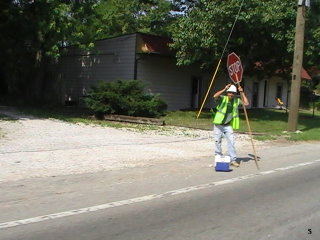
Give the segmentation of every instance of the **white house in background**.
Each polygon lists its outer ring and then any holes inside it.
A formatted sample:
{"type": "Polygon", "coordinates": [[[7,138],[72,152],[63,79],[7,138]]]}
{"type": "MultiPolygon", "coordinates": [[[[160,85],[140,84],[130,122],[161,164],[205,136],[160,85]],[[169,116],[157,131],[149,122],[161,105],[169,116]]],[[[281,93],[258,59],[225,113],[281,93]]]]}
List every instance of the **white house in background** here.
{"type": "MultiPolygon", "coordinates": [[[[152,35],[140,33],[136,33],[97,41],[95,50],[88,53],[84,53],[78,49],[74,48],[70,49],[68,54],[62,57],[58,69],[59,81],[62,85],[60,96],[61,102],[70,101],[79,102],[89,89],[100,81],[135,80],[141,80],[147,83],[147,91],[152,94],[159,94],[162,99],[168,104],[168,110],[191,109],[199,108],[202,102],[212,78],[212,73],[205,72],[196,64],[189,66],[180,67],[176,66],[176,60],[173,53],[169,48],[170,39],[152,35]]],[[[277,104],[275,98],[281,98],[285,105],[288,99],[288,83],[280,78],[263,79],[247,78],[244,73],[242,84],[250,102],[249,108],[254,108],[275,107],[277,104]]],[[[204,107],[209,108],[213,107],[213,101],[212,96],[214,92],[221,89],[231,80],[220,71],[218,75],[214,81],[212,89],[204,107]]]]}

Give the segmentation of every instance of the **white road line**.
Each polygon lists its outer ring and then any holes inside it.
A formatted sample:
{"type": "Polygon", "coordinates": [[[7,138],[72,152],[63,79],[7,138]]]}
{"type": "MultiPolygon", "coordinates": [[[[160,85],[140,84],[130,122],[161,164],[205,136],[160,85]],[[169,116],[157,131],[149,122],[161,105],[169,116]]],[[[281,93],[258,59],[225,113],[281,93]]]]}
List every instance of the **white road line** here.
{"type": "Polygon", "coordinates": [[[126,205],[130,205],[136,203],[148,201],[163,198],[170,196],[177,195],[209,188],[216,186],[228,184],[260,176],[266,175],[278,172],[292,169],[320,162],[320,159],[312,161],[301,163],[293,165],[286,167],[279,168],[254,174],[247,175],[233,178],[210,183],[204,184],[188,187],[166,192],[165,193],[149,195],[130,199],[112,202],[100,205],[66,211],[58,213],[51,214],[13,221],[8,222],[0,223],[0,230],[3,229],[35,223],[36,223],[59,218],[93,212],[126,205]]]}

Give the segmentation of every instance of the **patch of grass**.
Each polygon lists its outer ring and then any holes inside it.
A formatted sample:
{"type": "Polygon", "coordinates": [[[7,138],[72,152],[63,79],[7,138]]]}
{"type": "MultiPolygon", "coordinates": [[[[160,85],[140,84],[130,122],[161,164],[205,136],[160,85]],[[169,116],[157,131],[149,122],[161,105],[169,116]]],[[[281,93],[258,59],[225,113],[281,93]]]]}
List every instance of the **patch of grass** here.
{"type": "Polygon", "coordinates": [[[257,135],[252,137],[255,139],[261,141],[276,140],[277,138],[277,136],[275,135],[257,135]]]}
{"type": "MultiPolygon", "coordinates": [[[[254,132],[272,134],[278,134],[287,129],[287,124],[288,114],[284,111],[275,110],[271,109],[248,109],[247,112],[250,126],[252,131],[254,132]]],[[[244,131],[246,132],[248,131],[248,127],[247,123],[245,119],[245,114],[242,112],[240,115],[240,131],[244,131]]]]}
{"type": "Polygon", "coordinates": [[[302,132],[294,133],[290,133],[289,137],[288,138],[289,140],[298,141],[305,141],[320,140],[320,115],[318,111],[313,118],[311,112],[303,111],[302,111],[299,117],[299,119],[298,130],[302,132]]]}
{"type": "Polygon", "coordinates": [[[6,115],[0,113],[0,120],[7,121],[14,121],[17,120],[6,115]]]}
{"type": "Polygon", "coordinates": [[[199,112],[193,111],[174,111],[172,112],[168,112],[166,116],[165,116],[161,118],[165,121],[166,125],[178,126],[196,128],[208,130],[211,130],[213,126],[212,123],[212,113],[209,111],[203,111],[197,120],[197,113],[199,112]]]}
{"type": "MultiPolygon", "coordinates": [[[[298,130],[302,131],[302,133],[284,133],[287,129],[288,113],[282,110],[270,109],[248,109],[247,111],[249,122],[252,132],[260,133],[264,136],[254,136],[255,139],[264,140],[269,140],[276,139],[279,137],[284,137],[290,140],[297,141],[320,140],[320,113],[318,110],[313,117],[312,111],[303,110],[299,112],[299,119],[298,130]]],[[[205,111],[201,113],[200,117],[196,119],[197,111],[174,111],[176,112],[171,112],[163,118],[168,125],[184,126],[196,128],[200,128],[209,130],[213,128],[212,119],[212,113],[209,111],[205,111]]],[[[240,110],[240,132],[248,132],[248,127],[244,112],[240,110]]]]}

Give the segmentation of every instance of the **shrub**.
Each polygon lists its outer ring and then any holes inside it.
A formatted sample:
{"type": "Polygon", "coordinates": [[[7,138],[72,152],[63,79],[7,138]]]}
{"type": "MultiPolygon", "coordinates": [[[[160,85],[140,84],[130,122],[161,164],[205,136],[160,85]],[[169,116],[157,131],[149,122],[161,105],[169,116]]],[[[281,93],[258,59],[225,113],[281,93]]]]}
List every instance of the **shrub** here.
{"type": "Polygon", "coordinates": [[[150,95],[145,93],[144,90],[145,85],[141,81],[137,80],[123,80],[125,81],[109,82],[100,82],[97,86],[92,88],[88,93],[84,100],[86,104],[96,115],[109,114],[116,114],[133,116],[150,117],[157,117],[163,115],[167,108],[167,104],[157,96],[150,95]]]}

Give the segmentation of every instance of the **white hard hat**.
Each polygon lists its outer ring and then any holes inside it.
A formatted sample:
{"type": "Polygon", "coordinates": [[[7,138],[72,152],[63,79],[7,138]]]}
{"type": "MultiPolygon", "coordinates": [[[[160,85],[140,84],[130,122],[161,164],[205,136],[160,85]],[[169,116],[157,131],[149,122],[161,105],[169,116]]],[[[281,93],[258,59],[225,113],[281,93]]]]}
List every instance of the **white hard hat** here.
{"type": "Polygon", "coordinates": [[[235,85],[231,85],[226,91],[226,92],[230,92],[237,93],[237,90],[235,85]]]}

